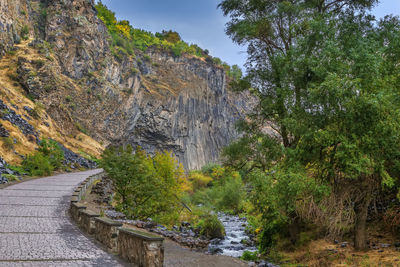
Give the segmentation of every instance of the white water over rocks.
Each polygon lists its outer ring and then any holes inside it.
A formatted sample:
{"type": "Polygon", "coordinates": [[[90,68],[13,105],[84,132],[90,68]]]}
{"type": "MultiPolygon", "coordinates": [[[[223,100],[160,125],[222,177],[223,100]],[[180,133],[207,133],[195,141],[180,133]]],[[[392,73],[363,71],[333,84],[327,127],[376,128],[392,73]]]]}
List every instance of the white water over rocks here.
{"type": "Polygon", "coordinates": [[[209,251],[215,254],[217,254],[235,257],[239,257],[243,255],[244,251],[249,251],[253,252],[257,250],[247,233],[245,231],[247,224],[246,218],[240,218],[237,216],[228,215],[223,213],[219,213],[218,217],[223,224],[225,228],[226,235],[224,239],[216,239],[212,240],[209,246],[209,251]]]}

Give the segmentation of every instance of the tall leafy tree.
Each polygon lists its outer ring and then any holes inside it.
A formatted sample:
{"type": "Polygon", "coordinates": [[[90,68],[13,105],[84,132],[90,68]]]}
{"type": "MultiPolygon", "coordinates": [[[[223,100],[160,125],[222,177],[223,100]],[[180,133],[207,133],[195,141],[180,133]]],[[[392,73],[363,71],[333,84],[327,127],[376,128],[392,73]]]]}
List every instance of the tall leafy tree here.
{"type": "Polygon", "coordinates": [[[226,150],[225,154],[237,164],[248,169],[259,168],[263,169],[289,157],[294,157],[309,171],[308,175],[332,185],[333,193],[343,190],[349,190],[355,219],[354,235],[356,249],[366,249],[366,234],[365,227],[368,209],[373,195],[383,185],[392,186],[398,169],[399,131],[399,76],[398,67],[400,58],[397,48],[400,30],[398,19],[389,17],[376,25],[374,18],[365,13],[378,1],[372,0],[224,0],[219,6],[231,20],[227,26],[227,33],[236,43],[248,45],[248,77],[236,84],[239,89],[252,86],[260,102],[247,123],[243,123],[241,128],[245,131],[244,138],[226,150]],[[250,157],[252,162],[240,162],[233,151],[240,151],[242,155],[250,157]],[[278,149],[283,152],[279,158],[278,149]]]}

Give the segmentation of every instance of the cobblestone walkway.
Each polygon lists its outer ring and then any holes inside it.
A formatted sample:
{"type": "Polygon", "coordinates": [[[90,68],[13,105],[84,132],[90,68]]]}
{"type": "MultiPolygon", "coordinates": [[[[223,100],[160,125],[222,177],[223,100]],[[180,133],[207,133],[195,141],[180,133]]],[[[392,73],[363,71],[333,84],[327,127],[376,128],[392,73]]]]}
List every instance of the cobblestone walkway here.
{"type": "Polygon", "coordinates": [[[104,266],[123,266],[115,258],[98,247],[89,239],[83,235],[70,221],[67,214],[70,198],[75,186],[88,177],[99,172],[99,170],[77,173],[64,174],[36,180],[32,180],[0,190],[0,267],[29,266],[104,266]]]}

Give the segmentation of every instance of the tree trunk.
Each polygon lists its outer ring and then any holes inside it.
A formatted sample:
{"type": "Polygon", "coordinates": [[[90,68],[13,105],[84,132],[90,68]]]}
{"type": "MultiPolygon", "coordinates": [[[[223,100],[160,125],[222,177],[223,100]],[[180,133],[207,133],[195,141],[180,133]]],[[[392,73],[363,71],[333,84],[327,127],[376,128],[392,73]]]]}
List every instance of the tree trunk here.
{"type": "Polygon", "coordinates": [[[296,244],[299,238],[299,237],[301,230],[300,225],[300,221],[298,217],[296,216],[293,220],[291,224],[289,224],[288,229],[290,237],[292,244],[296,244]]]}
{"type": "Polygon", "coordinates": [[[364,198],[355,204],[355,209],[354,207],[355,215],[354,238],[354,246],[356,250],[360,251],[364,251],[368,249],[367,243],[367,239],[366,224],[368,213],[368,208],[371,201],[369,195],[364,198]]]}

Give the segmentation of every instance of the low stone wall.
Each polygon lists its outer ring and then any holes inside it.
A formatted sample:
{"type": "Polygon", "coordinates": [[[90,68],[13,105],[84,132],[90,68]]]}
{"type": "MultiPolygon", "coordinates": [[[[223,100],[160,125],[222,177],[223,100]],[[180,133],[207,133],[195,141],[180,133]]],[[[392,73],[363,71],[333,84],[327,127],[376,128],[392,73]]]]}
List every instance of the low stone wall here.
{"type": "Polygon", "coordinates": [[[120,223],[104,217],[100,217],[102,218],[95,218],[95,238],[107,247],[110,251],[115,252],[117,252],[118,248],[117,240],[118,238],[118,228],[122,226],[122,223],[120,223]]]}
{"type": "Polygon", "coordinates": [[[70,206],[70,214],[73,220],[79,225],[81,221],[81,212],[85,210],[86,208],[87,207],[79,203],[73,202],[70,206]]]}
{"type": "Polygon", "coordinates": [[[135,263],[137,267],[138,266],[159,267],[163,267],[164,257],[164,249],[163,238],[153,235],[139,231],[128,229],[120,228],[118,238],[118,252],[121,257],[129,262],[135,263]]]}
{"type": "Polygon", "coordinates": [[[78,198],[78,201],[81,201],[85,195],[87,191],[88,188],[92,185],[94,181],[101,179],[105,176],[105,173],[103,172],[100,173],[95,175],[90,176],[75,188],[75,193],[79,193],[75,196],[78,198]]]}
{"type": "Polygon", "coordinates": [[[149,267],[162,267],[164,260],[164,238],[153,235],[148,233],[125,228],[121,228],[122,224],[104,217],[100,217],[100,215],[88,210],[83,204],[79,203],[84,197],[88,188],[92,185],[94,181],[102,178],[105,173],[99,173],[88,178],[77,187],[71,197],[70,212],[71,217],[84,232],[88,234],[94,235],[96,239],[108,248],[112,253],[118,253],[124,259],[129,262],[132,266],[149,267]]]}
{"type": "Polygon", "coordinates": [[[89,234],[94,234],[96,229],[95,220],[95,218],[100,217],[100,215],[91,211],[87,210],[81,210],[80,213],[80,221],[79,225],[81,229],[85,232],[89,234]]]}

